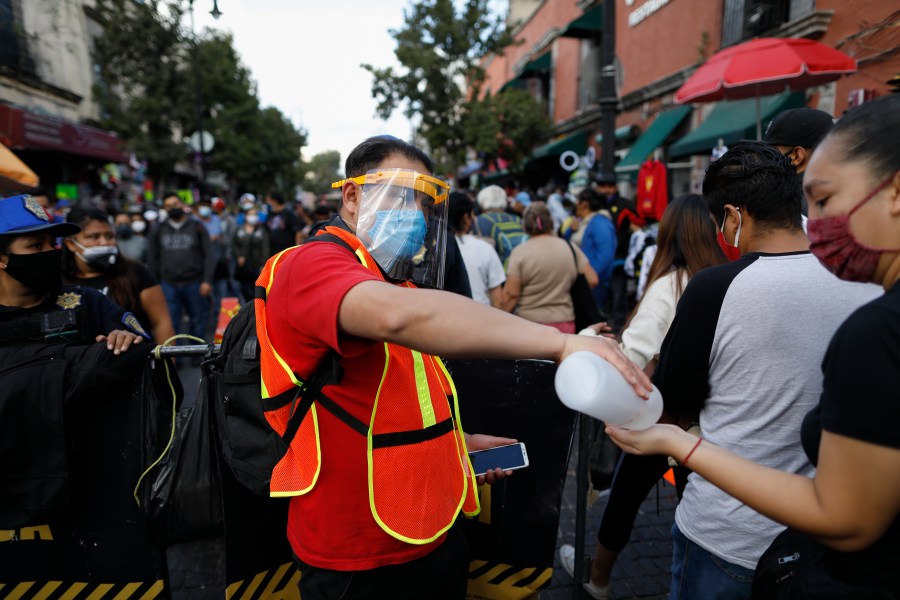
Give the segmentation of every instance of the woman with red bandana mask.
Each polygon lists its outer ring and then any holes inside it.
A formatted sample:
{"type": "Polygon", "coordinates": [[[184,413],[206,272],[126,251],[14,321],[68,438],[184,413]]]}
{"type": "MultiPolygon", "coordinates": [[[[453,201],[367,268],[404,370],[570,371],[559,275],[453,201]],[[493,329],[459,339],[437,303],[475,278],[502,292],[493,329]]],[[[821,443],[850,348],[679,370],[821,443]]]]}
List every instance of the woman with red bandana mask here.
{"type": "Polygon", "coordinates": [[[825,583],[830,593],[849,585],[843,597],[900,597],[900,427],[900,245],[900,96],[892,95],[858,106],[840,119],[816,151],[805,173],[804,188],[810,205],[808,230],[811,251],[828,270],[844,280],[879,283],[887,293],[855,311],[838,329],[830,343],[822,365],[824,380],[820,403],[804,420],[801,436],[806,455],[818,467],[813,479],[756,465],[671,425],[657,425],[642,432],[608,428],[608,432],[625,451],[636,454],[669,454],[729,494],[767,516],[809,536],[821,545],[821,563],[800,566],[786,581],[779,597],[809,597],[809,582],[825,583]]]}

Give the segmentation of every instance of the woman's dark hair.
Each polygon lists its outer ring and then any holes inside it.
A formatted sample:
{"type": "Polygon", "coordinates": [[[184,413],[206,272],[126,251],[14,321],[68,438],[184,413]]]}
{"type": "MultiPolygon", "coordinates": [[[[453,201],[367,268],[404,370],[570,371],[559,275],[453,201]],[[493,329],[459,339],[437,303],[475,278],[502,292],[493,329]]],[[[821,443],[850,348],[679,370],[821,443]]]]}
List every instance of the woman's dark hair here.
{"type": "Polygon", "coordinates": [[[4,235],[0,235],[0,254],[5,255],[9,255],[9,248],[16,236],[4,235]]]}
{"type": "Polygon", "coordinates": [[[533,201],[524,211],[522,217],[524,231],[530,235],[547,234],[553,232],[553,222],[551,214],[546,203],[542,201],[533,201]]]}
{"type": "Polygon", "coordinates": [[[456,233],[465,233],[463,224],[465,216],[469,214],[474,210],[475,204],[469,195],[463,192],[457,191],[449,193],[449,205],[448,218],[451,229],[456,233]]]}
{"type": "MultiPolygon", "coordinates": [[[[689,280],[701,270],[713,266],[727,263],[728,259],[718,245],[716,227],[711,217],[708,206],[701,196],[694,194],[686,194],[680,196],[668,205],[660,222],[656,245],[657,251],[649,270],[645,291],[654,282],[675,269],[676,275],[676,293],[679,297],[683,291],[682,274],[686,273],[689,280]]],[[[638,311],[636,307],[632,315],[638,311]]]]}
{"type": "Polygon", "coordinates": [[[420,162],[425,166],[428,173],[434,173],[434,163],[427,154],[415,146],[395,137],[387,135],[381,135],[368,138],[355,147],[348,156],[345,162],[345,173],[348,178],[360,176],[374,169],[386,159],[393,155],[399,155],[411,160],[420,162]]]}
{"type": "Polygon", "coordinates": [[[725,204],[743,207],[753,218],[756,226],[763,229],[802,229],[801,212],[802,190],[801,181],[789,159],[773,147],[758,142],[744,142],[736,145],[718,159],[711,163],[706,172],[702,191],[717,222],[723,221],[725,204]]]}
{"type": "MultiPolygon", "coordinates": [[[[133,262],[125,257],[120,253],[115,263],[105,273],[108,290],[107,294],[109,298],[127,311],[133,311],[139,307],[138,283],[133,262]]],[[[80,225],[83,230],[90,223],[95,221],[107,224],[114,232],[115,229],[111,223],[107,214],[103,211],[75,206],[67,216],[66,221],[80,225]]],[[[67,244],[62,244],[62,272],[63,278],[66,283],[78,285],[79,280],[77,263],[78,259],[74,253],[68,249],[67,244]]]]}
{"type": "Polygon", "coordinates": [[[900,115],[900,95],[893,94],[881,97],[853,108],[840,118],[829,132],[825,139],[835,145],[840,157],[849,162],[862,162],[868,165],[877,181],[883,180],[900,170],[900,115]]]}

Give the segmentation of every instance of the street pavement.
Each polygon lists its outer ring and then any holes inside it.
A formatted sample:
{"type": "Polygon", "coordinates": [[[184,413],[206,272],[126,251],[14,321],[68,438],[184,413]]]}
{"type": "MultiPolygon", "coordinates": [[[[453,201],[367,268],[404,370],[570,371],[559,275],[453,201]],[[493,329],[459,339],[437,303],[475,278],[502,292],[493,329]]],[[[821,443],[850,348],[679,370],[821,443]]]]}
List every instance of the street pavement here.
{"type": "MultiPolygon", "coordinates": [[[[629,543],[620,555],[612,574],[612,593],[615,600],[646,599],[661,600],[668,597],[672,549],[671,532],[677,500],[675,488],[666,483],[659,483],[643,502],[637,517],[629,543]]],[[[589,600],[590,596],[579,588],[580,596],[575,595],[576,589],[573,580],[561,566],[558,551],[562,544],[574,544],[576,532],[576,455],[574,451],[568,468],[561,509],[554,573],[549,587],[541,591],[539,600],[570,600],[577,598],[589,600]]],[[[605,493],[588,509],[585,539],[587,556],[592,556],[596,545],[596,534],[606,502],[605,493]]]]}

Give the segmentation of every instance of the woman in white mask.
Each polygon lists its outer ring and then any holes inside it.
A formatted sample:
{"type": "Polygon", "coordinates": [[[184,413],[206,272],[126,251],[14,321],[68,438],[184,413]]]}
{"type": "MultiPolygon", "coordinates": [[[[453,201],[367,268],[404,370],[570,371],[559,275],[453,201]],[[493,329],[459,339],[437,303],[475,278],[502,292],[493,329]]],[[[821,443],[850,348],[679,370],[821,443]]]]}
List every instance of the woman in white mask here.
{"type": "Polygon", "coordinates": [[[101,211],[74,207],[67,217],[68,222],[78,224],[81,228],[80,232],[65,239],[63,246],[63,278],[65,282],[99,290],[127,311],[131,312],[157,343],[161,343],[175,334],[161,287],[143,264],[131,260],[121,255],[116,243],[116,230],[107,215],[101,211]]]}

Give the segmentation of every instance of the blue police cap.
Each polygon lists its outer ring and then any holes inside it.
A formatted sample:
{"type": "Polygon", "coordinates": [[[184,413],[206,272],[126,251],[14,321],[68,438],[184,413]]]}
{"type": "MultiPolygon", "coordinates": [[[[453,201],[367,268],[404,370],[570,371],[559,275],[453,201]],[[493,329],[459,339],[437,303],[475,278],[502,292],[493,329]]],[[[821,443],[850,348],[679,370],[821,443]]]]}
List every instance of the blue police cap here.
{"type": "Polygon", "coordinates": [[[64,237],[76,234],[80,231],[80,227],[73,223],[53,223],[39,203],[31,195],[19,195],[0,200],[0,235],[24,235],[41,231],[49,231],[59,237],[64,237]]]}

